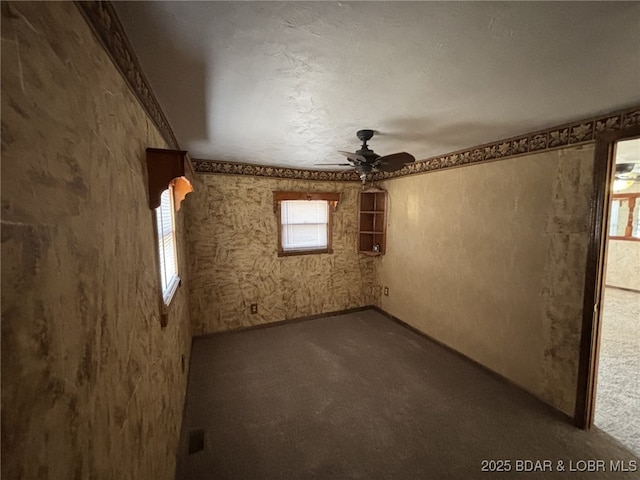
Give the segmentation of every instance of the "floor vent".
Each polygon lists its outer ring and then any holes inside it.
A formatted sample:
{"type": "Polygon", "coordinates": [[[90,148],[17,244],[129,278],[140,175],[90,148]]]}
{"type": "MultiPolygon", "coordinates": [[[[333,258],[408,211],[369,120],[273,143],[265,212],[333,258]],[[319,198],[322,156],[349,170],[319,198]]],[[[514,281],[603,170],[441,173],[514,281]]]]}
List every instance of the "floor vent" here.
{"type": "Polygon", "coordinates": [[[189,441],[188,454],[192,454],[204,449],[204,430],[194,430],[189,433],[189,441]]]}

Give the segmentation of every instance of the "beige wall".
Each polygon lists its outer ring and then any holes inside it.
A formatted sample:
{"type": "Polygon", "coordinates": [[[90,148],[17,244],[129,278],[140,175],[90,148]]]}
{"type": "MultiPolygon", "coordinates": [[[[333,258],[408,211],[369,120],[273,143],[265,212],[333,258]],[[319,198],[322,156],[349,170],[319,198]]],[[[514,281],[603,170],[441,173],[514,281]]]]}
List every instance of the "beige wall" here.
{"type": "MultiPolygon", "coordinates": [[[[72,3],[13,3],[2,10],[2,478],[78,479],[82,478],[154,480],[173,478],[186,381],[179,356],[190,352],[187,288],[181,288],[170,310],[168,327],[160,329],[153,219],[147,202],[144,148],[166,146],[72,3]]],[[[179,229],[183,230],[184,218],[178,215],[179,229]]]]}
{"type": "Polygon", "coordinates": [[[520,157],[503,161],[401,178],[383,183],[390,196],[387,254],[382,258],[378,273],[381,284],[390,287],[390,296],[381,298],[381,308],[520,385],[569,414],[573,414],[575,396],[587,246],[587,225],[592,184],[593,146],[587,146],[520,157]]]}
{"type": "MultiPolygon", "coordinates": [[[[606,285],[635,290],[640,291],[640,242],[621,240],[609,239],[607,247],[606,285]]],[[[626,201],[622,203],[619,213],[618,224],[618,234],[623,236],[628,219],[629,205],[626,201]]],[[[640,184],[635,184],[619,193],[636,193],[640,192],[640,184]]],[[[640,205],[636,205],[636,209],[640,208],[640,205]]]]}
{"type": "Polygon", "coordinates": [[[633,241],[609,239],[607,248],[606,285],[635,290],[640,291],[640,242],[633,241]]]}
{"type": "Polygon", "coordinates": [[[373,304],[376,297],[374,259],[357,254],[357,201],[360,185],[356,183],[322,182],[225,175],[201,175],[187,207],[188,239],[189,247],[191,316],[194,334],[202,334],[373,304]],[[334,217],[333,254],[277,257],[277,231],[272,192],[277,190],[342,192],[342,198],[334,217]],[[259,314],[250,315],[250,303],[259,303],[259,314]]]}

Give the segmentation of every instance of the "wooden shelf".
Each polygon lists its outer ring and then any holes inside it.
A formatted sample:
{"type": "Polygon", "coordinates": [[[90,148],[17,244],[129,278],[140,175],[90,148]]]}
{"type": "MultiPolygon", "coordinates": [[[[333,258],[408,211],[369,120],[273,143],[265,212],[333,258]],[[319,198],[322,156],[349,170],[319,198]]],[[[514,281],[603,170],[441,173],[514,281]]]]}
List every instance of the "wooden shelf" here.
{"type": "Polygon", "coordinates": [[[358,251],[364,255],[373,256],[384,255],[386,248],[386,219],[387,191],[378,189],[371,189],[360,192],[359,212],[358,241],[358,251]],[[373,250],[376,245],[377,250],[373,250]]]}

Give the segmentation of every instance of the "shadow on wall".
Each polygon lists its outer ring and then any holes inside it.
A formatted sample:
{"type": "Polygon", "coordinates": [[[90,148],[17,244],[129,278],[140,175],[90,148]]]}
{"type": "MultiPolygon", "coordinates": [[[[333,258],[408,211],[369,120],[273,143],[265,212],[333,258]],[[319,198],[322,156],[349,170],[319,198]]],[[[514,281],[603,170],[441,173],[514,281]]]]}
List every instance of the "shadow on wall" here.
{"type": "Polygon", "coordinates": [[[208,141],[209,126],[207,122],[207,108],[210,107],[207,93],[211,88],[209,75],[202,57],[195,50],[182,47],[174,42],[170,25],[164,25],[162,19],[157,16],[157,9],[150,7],[151,2],[114,2],[114,7],[132,43],[138,45],[137,52],[141,66],[171,126],[183,149],[192,141],[208,141]],[[147,18],[156,24],[156,28],[143,31],[135,27],[134,18],[147,18]],[[163,52],[162,63],[149,62],[141,60],[154,58],[146,50],[159,50],[163,52]],[[166,70],[175,70],[181,72],[181,75],[165,75],[166,70]],[[187,118],[180,118],[182,112],[188,112],[187,118]]]}
{"type": "Polygon", "coordinates": [[[392,118],[384,122],[376,132],[376,139],[382,147],[385,147],[385,139],[389,142],[404,142],[406,150],[418,154],[418,159],[423,159],[418,153],[425,145],[429,145],[438,148],[445,153],[497,140],[496,133],[507,130],[527,131],[531,129],[522,122],[520,127],[512,122],[508,123],[486,123],[462,122],[446,124],[437,121],[434,117],[400,117],[392,118]]]}

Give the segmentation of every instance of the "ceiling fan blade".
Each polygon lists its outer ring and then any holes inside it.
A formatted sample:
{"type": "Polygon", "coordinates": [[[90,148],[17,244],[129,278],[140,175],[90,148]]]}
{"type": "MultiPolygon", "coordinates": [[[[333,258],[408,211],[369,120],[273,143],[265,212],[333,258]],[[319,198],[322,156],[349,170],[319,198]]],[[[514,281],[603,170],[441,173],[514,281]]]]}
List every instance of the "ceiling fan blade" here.
{"type": "Polygon", "coordinates": [[[403,168],[406,164],[415,162],[415,157],[411,154],[404,152],[383,156],[377,159],[375,166],[379,171],[388,172],[394,172],[399,170],[403,168]]]}
{"type": "Polygon", "coordinates": [[[620,174],[631,173],[636,165],[633,163],[621,163],[615,165],[616,169],[616,174],[620,174]]]}
{"type": "Polygon", "coordinates": [[[352,167],[353,165],[349,163],[316,163],[315,166],[347,166],[352,167]]]}
{"type": "Polygon", "coordinates": [[[337,152],[345,156],[350,160],[361,163],[366,163],[367,161],[365,157],[359,154],[350,152],[343,151],[339,151],[337,152]]]}

